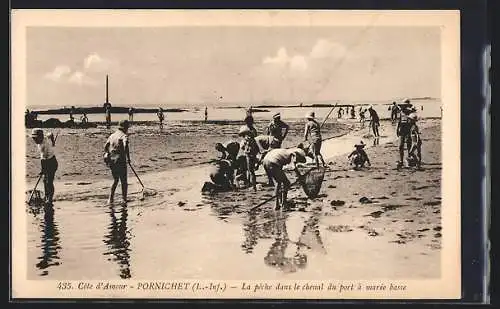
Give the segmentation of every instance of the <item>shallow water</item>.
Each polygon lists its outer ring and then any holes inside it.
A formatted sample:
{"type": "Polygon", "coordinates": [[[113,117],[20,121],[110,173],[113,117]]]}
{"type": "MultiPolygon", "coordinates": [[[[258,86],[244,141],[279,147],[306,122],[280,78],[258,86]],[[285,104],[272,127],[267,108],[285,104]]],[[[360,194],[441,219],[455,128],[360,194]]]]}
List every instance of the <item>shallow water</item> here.
{"type": "MultiPolygon", "coordinates": [[[[110,184],[107,180],[84,185],[56,183],[57,195],[52,210],[27,206],[28,234],[28,279],[160,279],[173,278],[194,279],[198,278],[237,279],[343,279],[426,278],[439,276],[439,253],[415,256],[422,244],[395,245],[383,236],[371,237],[359,229],[347,232],[332,232],[331,224],[349,224],[353,217],[325,216],[330,209],[315,202],[314,207],[298,188],[289,195],[297,203],[290,212],[273,211],[273,201],[253,211],[248,210],[273,194],[272,188],[260,188],[257,194],[245,189],[213,196],[201,195],[200,188],[206,172],[204,167],[190,167],[143,175],[147,193],[155,193],[139,201],[139,187],[135,180],[131,180],[131,200],[125,207],[118,199],[116,205],[106,206],[105,201],[110,184]]],[[[351,142],[357,140],[358,136],[346,136],[325,142],[325,151],[333,155],[339,155],[352,147],[351,142]]],[[[390,142],[392,133],[387,126],[380,143],[390,142]]],[[[322,188],[322,194],[330,194],[329,188],[322,188]]],[[[266,181],[261,174],[257,181],[266,181]]]]}

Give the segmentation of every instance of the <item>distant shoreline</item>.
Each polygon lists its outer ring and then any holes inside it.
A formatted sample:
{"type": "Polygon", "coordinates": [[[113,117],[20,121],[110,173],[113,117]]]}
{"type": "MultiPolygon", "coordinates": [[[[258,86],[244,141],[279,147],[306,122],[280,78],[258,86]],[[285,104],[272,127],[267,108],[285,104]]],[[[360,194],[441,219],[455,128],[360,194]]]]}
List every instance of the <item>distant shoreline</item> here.
{"type": "MultiPolygon", "coordinates": [[[[82,113],[91,114],[103,114],[105,111],[103,107],[75,107],[74,109],[66,107],[64,108],[51,109],[43,110],[32,110],[32,112],[41,115],[50,115],[69,114],[73,110],[73,114],[84,114],[82,113]]],[[[155,113],[159,110],[156,108],[134,108],[133,112],[134,114],[143,113],[155,113]]],[[[127,107],[111,107],[111,114],[127,114],[130,108],[127,107]]],[[[169,108],[167,109],[163,109],[163,112],[167,113],[178,112],[185,112],[189,110],[178,108],[169,108]]]]}

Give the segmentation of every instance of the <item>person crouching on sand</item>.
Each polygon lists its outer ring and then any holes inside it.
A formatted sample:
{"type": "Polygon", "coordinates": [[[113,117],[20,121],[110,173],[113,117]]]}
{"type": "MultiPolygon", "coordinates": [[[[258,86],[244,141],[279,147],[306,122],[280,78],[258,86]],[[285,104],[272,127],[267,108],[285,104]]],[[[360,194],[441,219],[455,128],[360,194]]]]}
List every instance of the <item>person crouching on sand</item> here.
{"type": "Polygon", "coordinates": [[[275,181],[276,210],[280,209],[281,205],[279,200],[281,199],[282,206],[287,204],[287,194],[291,184],[283,170],[284,165],[292,164],[293,168],[298,174],[297,163],[306,163],[306,153],[300,148],[296,147],[296,148],[285,149],[281,148],[270,150],[264,158],[263,161],[263,165],[267,175],[275,181]]]}
{"type": "Polygon", "coordinates": [[[123,201],[127,203],[127,192],[128,188],[127,177],[127,163],[130,163],[129,143],[127,134],[129,126],[129,123],[126,119],[119,122],[119,128],[112,134],[108,137],[104,150],[105,152],[104,159],[111,171],[114,180],[112,185],[108,203],[113,203],[115,191],[119,181],[121,182],[122,194],[123,201]]]}
{"type": "Polygon", "coordinates": [[[44,181],[45,199],[46,203],[52,204],[55,189],[54,188],[54,183],[55,174],[58,168],[58,162],[55,155],[54,151],[55,143],[55,139],[52,133],[50,131],[45,138],[43,129],[33,129],[31,136],[37,146],[40,153],[41,165],[41,170],[40,175],[44,176],[43,183],[44,181]]]}
{"type": "Polygon", "coordinates": [[[319,161],[320,159],[324,168],[325,164],[323,157],[321,153],[322,139],[319,123],[315,119],[315,112],[309,112],[306,116],[307,122],[305,126],[304,135],[304,141],[307,141],[308,137],[311,136],[311,150],[313,153],[315,162],[317,167],[319,167],[319,161]]]}
{"type": "Polygon", "coordinates": [[[230,161],[223,159],[224,160],[219,160],[214,163],[211,168],[210,173],[210,178],[213,183],[219,191],[227,191],[235,189],[234,180],[234,170],[230,161]]]}
{"type": "Polygon", "coordinates": [[[246,158],[247,176],[248,184],[252,186],[255,192],[256,190],[256,182],[255,169],[257,162],[257,154],[259,153],[259,149],[255,141],[254,136],[251,130],[246,126],[242,126],[239,131],[239,136],[243,137],[240,147],[246,158]]]}
{"type": "Polygon", "coordinates": [[[365,166],[364,165],[365,163],[371,166],[368,156],[364,150],[365,145],[363,141],[362,140],[359,144],[355,144],[355,150],[351,153],[349,154],[348,159],[350,159],[350,165],[354,165],[354,169],[358,169],[365,166]]]}

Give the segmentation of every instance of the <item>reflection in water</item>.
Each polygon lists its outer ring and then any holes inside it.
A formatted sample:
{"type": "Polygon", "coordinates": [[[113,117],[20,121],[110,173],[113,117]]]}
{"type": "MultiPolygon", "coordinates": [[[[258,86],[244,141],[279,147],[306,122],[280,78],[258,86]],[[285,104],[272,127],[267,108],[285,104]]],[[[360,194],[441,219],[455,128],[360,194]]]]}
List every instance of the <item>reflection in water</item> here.
{"type": "Polygon", "coordinates": [[[375,137],[373,142],[373,146],[375,146],[379,145],[379,137],[375,137]]]}
{"type": "Polygon", "coordinates": [[[43,207],[44,213],[44,217],[39,226],[41,229],[41,246],[43,255],[37,259],[41,260],[35,265],[38,269],[42,270],[41,276],[45,276],[48,275],[48,267],[60,265],[59,259],[58,252],[61,248],[59,241],[60,241],[58,227],[54,220],[54,208],[52,204],[46,204],[38,209],[40,209],[43,207]]]}
{"type": "Polygon", "coordinates": [[[299,269],[304,269],[307,263],[307,255],[302,252],[303,246],[296,244],[297,248],[295,253],[292,258],[284,256],[290,241],[286,227],[286,220],[283,220],[283,212],[277,212],[274,231],[275,240],[271,246],[267,254],[264,258],[264,261],[266,265],[277,268],[286,273],[296,272],[299,269]]]}
{"type": "Polygon", "coordinates": [[[312,215],[306,220],[299,239],[299,244],[307,247],[308,249],[326,254],[327,253],[322,240],[319,229],[319,221],[320,213],[317,211],[313,211],[312,215]]]}
{"type": "Polygon", "coordinates": [[[258,235],[257,217],[255,211],[250,211],[248,215],[247,219],[243,224],[244,235],[245,235],[244,241],[242,245],[241,246],[243,249],[245,253],[252,253],[254,248],[257,243],[258,235]]]}
{"type": "Polygon", "coordinates": [[[111,221],[108,227],[108,234],[106,234],[103,241],[108,246],[109,250],[103,254],[108,255],[112,254],[114,257],[112,260],[116,261],[120,269],[120,278],[126,279],[131,277],[130,268],[130,250],[129,248],[130,244],[129,237],[127,234],[127,219],[128,213],[126,204],[121,204],[118,206],[111,204],[109,210],[110,217],[111,221]],[[117,214],[119,214],[120,218],[117,218],[117,214]]]}

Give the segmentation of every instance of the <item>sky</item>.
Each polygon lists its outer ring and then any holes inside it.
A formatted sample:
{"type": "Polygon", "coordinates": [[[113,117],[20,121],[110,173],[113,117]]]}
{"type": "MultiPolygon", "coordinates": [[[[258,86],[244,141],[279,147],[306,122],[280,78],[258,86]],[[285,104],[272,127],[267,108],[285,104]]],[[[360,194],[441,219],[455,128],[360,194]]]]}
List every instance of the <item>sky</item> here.
{"type": "Polygon", "coordinates": [[[32,27],[27,30],[27,98],[29,106],[101,106],[105,99],[105,76],[109,73],[109,93],[112,106],[225,104],[245,103],[254,105],[275,103],[288,104],[346,101],[390,101],[396,98],[429,96],[439,99],[441,86],[440,30],[436,27],[237,27],[100,28],[58,27],[32,27]]]}

